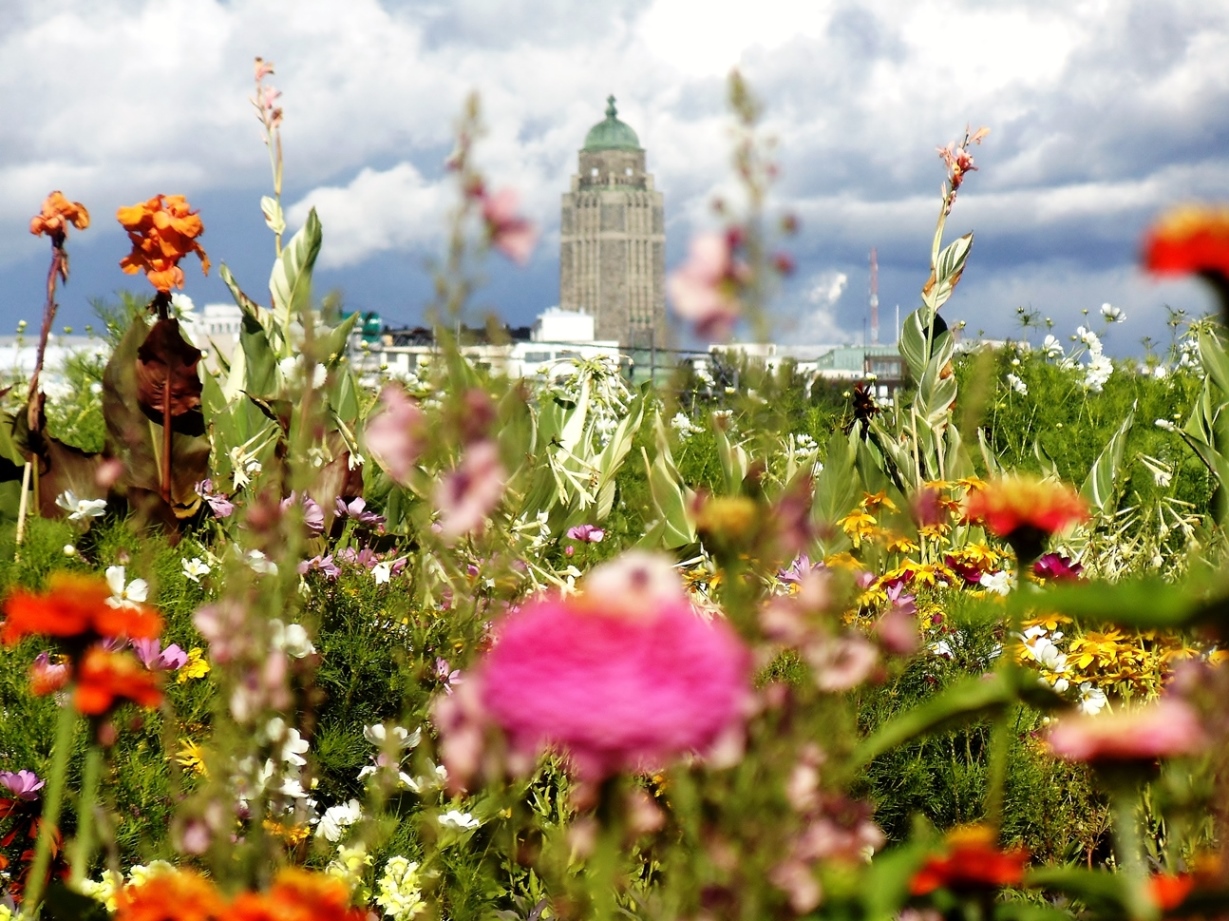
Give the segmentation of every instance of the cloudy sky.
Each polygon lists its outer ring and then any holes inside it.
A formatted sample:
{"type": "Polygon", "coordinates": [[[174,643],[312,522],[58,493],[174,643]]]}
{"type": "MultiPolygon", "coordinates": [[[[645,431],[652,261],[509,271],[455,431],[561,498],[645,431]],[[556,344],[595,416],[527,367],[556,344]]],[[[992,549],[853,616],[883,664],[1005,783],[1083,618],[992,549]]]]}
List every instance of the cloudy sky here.
{"type": "MultiPolygon", "coordinates": [[[[1159,210],[1176,201],[1229,200],[1229,3],[1209,0],[756,0],[294,0],[0,0],[0,333],[40,314],[48,253],[46,241],[29,236],[28,220],[53,188],[90,207],[95,225],[71,239],[73,278],[61,297],[63,323],[89,323],[91,299],[144,284],[116,267],[128,248],[114,210],[160,192],[186,194],[205,219],[204,247],[263,300],[274,245],[258,208],[271,180],[250,97],[254,55],[273,61],[285,111],[286,206],[293,225],[315,205],[325,225],[320,290],[340,289],[349,308],[379,310],[390,324],[416,324],[432,292],[428,262],[443,250],[444,216],[456,198],[442,167],[465,95],[479,92],[487,131],[476,158],[494,186],[514,185],[543,234],[530,264],[521,270],[492,259],[475,306],[521,324],[558,300],[558,211],[584,137],[613,92],[622,118],[638,132],[667,207],[668,266],[682,262],[690,235],[716,226],[708,203],[730,180],[726,76],[737,65],[764,104],[763,131],[776,139],[780,173],[774,208],[799,215],[802,230],[789,244],[798,268],[773,305],[783,340],[862,340],[866,312],[869,249],[878,249],[882,336],[889,339],[896,304],[904,314],[919,302],[944,169],[934,149],[959,137],[967,124],[992,128],[949,221],[949,234],[977,233],[969,268],[945,314],[998,337],[1015,332],[1019,305],[1049,317],[1064,335],[1107,300],[1125,311],[1106,344],[1118,354],[1138,352],[1140,338],[1166,339],[1165,304],[1203,313],[1212,299],[1194,283],[1152,281],[1134,267],[1142,231],[1159,210]]],[[[206,280],[191,264],[186,292],[199,304],[230,299],[214,272],[206,280]]]]}

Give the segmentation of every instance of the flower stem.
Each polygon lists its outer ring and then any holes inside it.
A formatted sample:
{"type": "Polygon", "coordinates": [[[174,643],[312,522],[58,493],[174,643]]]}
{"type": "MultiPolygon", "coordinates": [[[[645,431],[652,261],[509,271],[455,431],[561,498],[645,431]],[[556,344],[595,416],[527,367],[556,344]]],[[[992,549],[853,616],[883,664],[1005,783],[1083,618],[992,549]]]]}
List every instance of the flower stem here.
{"type": "Polygon", "coordinates": [[[53,757],[43,811],[40,820],[34,859],[29,871],[29,882],[23,898],[23,916],[33,917],[32,909],[38,905],[44,892],[50,862],[53,838],[59,821],[73,736],[77,718],[76,711],[70,706],[63,706],[60,711],[53,750],[53,757]]]}
{"type": "Polygon", "coordinates": [[[91,744],[86,755],[81,789],[78,800],[78,828],[71,861],[71,882],[75,887],[85,879],[88,865],[93,855],[93,825],[94,811],[103,756],[101,746],[91,744]]]}

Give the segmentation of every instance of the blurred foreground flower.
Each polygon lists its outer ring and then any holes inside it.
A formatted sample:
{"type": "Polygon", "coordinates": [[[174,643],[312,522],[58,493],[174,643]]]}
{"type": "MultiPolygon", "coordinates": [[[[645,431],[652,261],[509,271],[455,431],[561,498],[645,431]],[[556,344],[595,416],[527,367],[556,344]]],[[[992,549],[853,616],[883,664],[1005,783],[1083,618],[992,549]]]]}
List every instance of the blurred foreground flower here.
{"type": "Polygon", "coordinates": [[[911,879],[909,891],[912,896],[924,896],[940,888],[958,891],[993,889],[1021,884],[1030,853],[1023,849],[1000,850],[996,843],[996,832],[989,827],[978,825],[954,829],[947,834],[943,854],[929,857],[911,879]]]}
{"type": "Polygon", "coordinates": [[[110,652],[100,647],[93,647],[86,653],[77,675],[74,705],[79,712],[88,716],[103,716],[127,700],[145,707],[157,707],[162,702],[162,694],[156,675],[140,666],[136,659],[130,655],[110,652]]]}
{"type": "Polygon", "coordinates": [[[380,409],[370,416],[364,435],[366,450],[397,484],[406,485],[411,471],[421,452],[424,442],[424,417],[417,403],[400,385],[388,384],[380,392],[380,409]]]}
{"type": "Polygon", "coordinates": [[[190,253],[195,253],[201,261],[203,273],[208,274],[210,263],[207,255],[196,240],[205,230],[198,214],[194,212],[184,196],[160,194],[142,203],[118,209],[117,220],[127,230],[133,250],[119,263],[124,272],[132,275],[144,270],[151,284],[160,292],[169,293],[172,287],[183,288],[184,276],[178,262],[190,253]]]}
{"type": "Polygon", "coordinates": [[[692,239],[687,262],[670,276],[667,284],[671,300],[678,316],[693,324],[697,337],[727,339],[742,313],[738,295],[740,288],[747,283],[749,270],[735,259],[732,242],[728,234],[703,234],[692,239]]]}
{"type": "Polygon", "coordinates": [[[343,881],[330,876],[296,868],[283,868],[277,875],[270,889],[265,893],[242,892],[228,903],[211,881],[190,870],[178,870],[157,874],[139,885],[129,884],[118,893],[116,921],[280,921],[365,921],[366,912],[349,906],[350,890],[343,881]]]}
{"type": "Polygon", "coordinates": [[[1189,204],[1173,208],[1161,216],[1150,228],[1145,239],[1143,258],[1145,268],[1159,274],[1193,274],[1212,273],[1229,280],[1229,206],[1189,204]]]}
{"type": "Polygon", "coordinates": [[[525,265],[528,261],[536,242],[538,234],[535,225],[518,214],[519,195],[510,187],[490,195],[482,194],[482,215],[489,241],[493,247],[518,264],[525,265]]]}
{"type": "Polygon", "coordinates": [[[597,782],[613,773],[659,767],[683,753],[707,753],[739,731],[749,696],[749,654],[733,630],[721,619],[705,620],[694,611],[672,566],[665,558],[631,551],[593,570],[582,584],[581,594],[565,598],[547,597],[528,602],[496,626],[496,642],[456,694],[441,701],[436,719],[445,735],[444,754],[452,783],[464,783],[478,765],[482,723],[492,722],[505,733],[513,753],[527,760],[548,749],[565,750],[581,780],[597,782]]]}
{"type": "Polygon", "coordinates": [[[111,588],[105,581],[92,577],[57,571],[48,578],[48,590],[39,595],[20,588],[10,593],[3,603],[5,619],[0,631],[0,637],[6,645],[13,645],[30,634],[89,641],[99,638],[125,637],[129,639],[156,638],[162,631],[162,618],[147,606],[133,603],[118,608],[110,604],[111,588]]]}
{"type": "Polygon", "coordinates": [[[1046,539],[1072,525],[1086,521],[1089,517],[1087,506],[1075,491],[1065,484],[1023,475],[1009,475],[986,483],[984,487],[969,492],[965,512],[968,520],[982,524],[993,534],[1005,540],[1015,552],[1020,566],[1026,566],[1038,558],[1044,549],[1046,539]]]}
{"type": "Polygon", "coordinates": [[[1195,711],[1188,703],[1177,698],[1164,698],[1144,706],[1104,714],[1075,716],[1062,719],[1048,732],[1047,743],[1051,751],[1061,759],[1098,764],[1141,762],[1152,762],[1159,758],[1195,754],[1207,744],[1207,737],[1195,711]]]}
{"type": "Polygon", "coordinates": [[[480,528],[502,497],[507,474],[499,458],[498,447],[493,441],[477,441],[468,446],[457,468],[439,480],[434,495],[435,508],[439,511],[440,532],[447,542],[480,528]]]}

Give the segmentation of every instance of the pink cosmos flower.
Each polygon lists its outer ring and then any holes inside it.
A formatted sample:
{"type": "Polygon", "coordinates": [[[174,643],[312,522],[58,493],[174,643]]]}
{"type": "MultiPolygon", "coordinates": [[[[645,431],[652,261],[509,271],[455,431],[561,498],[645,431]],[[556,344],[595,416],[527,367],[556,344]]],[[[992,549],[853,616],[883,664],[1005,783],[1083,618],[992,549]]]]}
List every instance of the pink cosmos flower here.
{"type": "Polygon", "coordinates": [[[657,767],[688,752],[708,753],[740,728],[750,696],[750,654],[730,626],[719,617],[709,621],[696,614],[668,560],[632,552],[595,569],[578,596],[538,598],[517,609],[495,627],[495,643],[469,675],[462,689],[474,694],[483,716],[504,731],[513,754],[529,759],[547,748],[566,751],[580,779],[595,782],[615,773],[657,767]]]}
{"type": "Polygon", "coordinates": [[[451,542],[462,535],[480,528],[503,495],[506,473],[499,458],[497,445],[490,441],[479,441],[468,446],[458,467],[439,481],[434,496],[435,505],[440,514],[440,533],[445,540],[451,542]]]}
{"type": "Polygon", "coordinates": [[[1083,715],[1064,718],[1051,729],[1046,740],[1053,754],[1066,760],[1096,763],[1153,761],[1159,758],[1195,754],[1207,744],[1207,738],[1196,712],[1186,701],[1173,697],[1167,697],[1141,707],[1094,715],[1083,715]]]}
{"type": "Polygon", "coordinates": [[[148,670],[177,670],[187,663],[188,659],[187,653],[175,643],[163,649],[158,638],[132,640],[131,645],[138,657],[148,670]]]}
{"type": "Polygon", "coordinates": [[[568,529],[567,533],[567,537],[571,539],[586,543],[594,543],[601,542],[604,537],[605,532],[602,528],[588,524],[583,524],[568,529]]]}
{"type": "Polygon", "coordinates": [[[42,696],[56,692],[64,688],[70,679],[69,670],[66,664],[51,661],[50,654],[44,651],[37,656],[31,667],[30,678],[30,691],[35,696],[42,696]]]}
{"type": "Polygon", "coordinates": [[[29,802],[37,799],[38,795],[37,791],[44,787],[45,783],[32,771],[24,769],[17,772],[0,771],[0,786],[4,787],[18,799],[29,802]]]}
{"type": "Polygon", "coordinates": [[[687,262],[670,276],[667,286],[676,314],[693,324],[696,334],[702,337],[727,339],[741,314],[736,290],[746,281],[746,268],[735,260],[729,235],[705,234],[692,239],[687,262]]]}
{"type": "Polygon", "coordinates": [[[400,385],[388,384],[382,390],[380,396],[381,409],[369,419],[365,432],[365,442],[369,453],[394,481],[401,485],[406,485],[411,471],[422,449],[423,415],[418,405],[400,385]]]}
{"type": "Polygon", "coordinates": [[[538,233],[536,227],[518,214],[519,196],[514,189],[506,188],[492,195],[484,195],[482,201],[482,215],[492,246],[521,266],[526,264],[536,243],[538,233]]]}

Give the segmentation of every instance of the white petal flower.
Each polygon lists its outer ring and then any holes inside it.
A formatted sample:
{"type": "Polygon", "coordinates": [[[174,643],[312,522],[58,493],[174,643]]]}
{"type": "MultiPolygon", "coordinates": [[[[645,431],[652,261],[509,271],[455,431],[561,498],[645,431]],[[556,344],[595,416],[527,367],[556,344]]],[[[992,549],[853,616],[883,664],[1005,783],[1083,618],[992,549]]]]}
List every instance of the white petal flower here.
{"type": "Polygon", "coordinates": [[[317,826],[316,835],[335,843],[343,837],[346,828],[358,822],[362,817],[361,807],[357,799],[351,799],[345,804],[330,807],[321,817],[317,826]]]}
{"type": "Polygon", "coordinates": [[[195,557],[189,560],[183,560],[182,565],[183,573],[186,579],[194,582],[199,583],[202,577],[208,575],[211,571],[211,567],[198,557],[195,557]]]}
{"type": "Polygon", "coordinates": [[[69,512],[69,519],[78,521],[101,516],[105,513],[107,503],[105,499],[79,499],[72,490],[67,490],[56,497],[56,505],[69,512]]]}
{"type": "Polygon", "coordinates": [[[286,625],[278,619],[271,619],[269,623],[271,630],[270,642],[273,647],[282,651],[291,657],[300,659],[317,652],[305,628],[299,624],[293,624],[286,625]]]}
{"type": "Polygon", "coordinates": [[[112,566],[107,568],[105,575],[106,581],[112,593],[111,597],[107,599],[107,604],[112,607],[134,607],[145,602],[148,594],[148,585],[144,579],[136,579],[126,584],[125,578],[126,574],[124,566],[112,566]]]}
{"type": "Polygon", "coordinates": [[[441,814],[438,818],[439,824],[445,828],[462,829],[473,829],[483,824],[471,814],[457,809],[453,809],[441,814]]]}
{"type": "Polygon", "coordinates": [[[377,585],[390,583],[392,568],[390,563],[385,560],[374,565],[371,571],[371,575],[377,585]]]}

